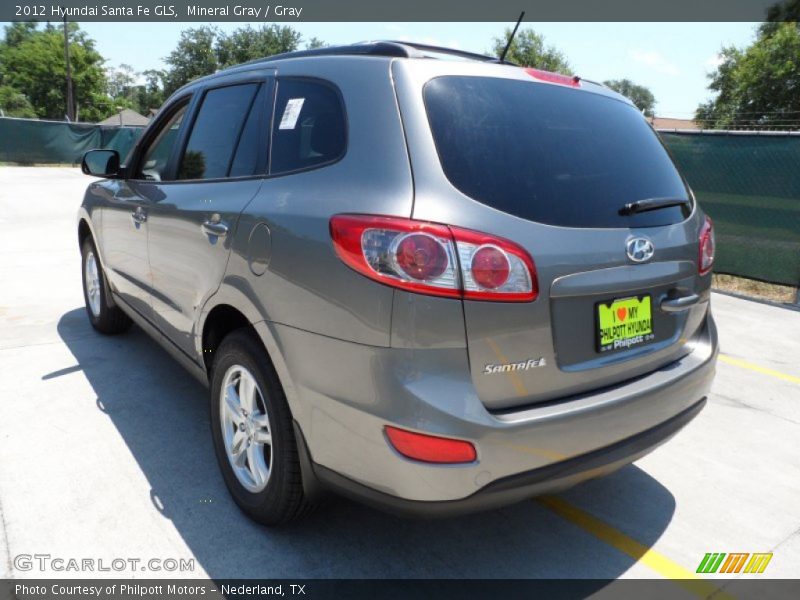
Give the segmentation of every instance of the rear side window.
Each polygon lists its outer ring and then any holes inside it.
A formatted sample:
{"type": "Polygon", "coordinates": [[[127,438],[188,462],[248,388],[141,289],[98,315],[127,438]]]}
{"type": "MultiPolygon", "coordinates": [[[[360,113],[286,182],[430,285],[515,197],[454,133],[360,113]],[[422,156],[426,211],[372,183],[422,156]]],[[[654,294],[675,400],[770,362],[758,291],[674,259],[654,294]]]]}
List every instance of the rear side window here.
{"type": "Polygon", "coordinates": [[[273,134],[271,154],[271,174],[280,174],[320,166],[337,160],[344,154],[346,146],[346,120],[339,94],[330,86],[319,81],[294,79],[279,79],[272,130],[273,134]]]}
{"type": "Polygon", "coordinates": [[[430,125],[444,173],[453,185],[466,195],[486,205],[525,219],[553,225],[575,227],[642,227],[666,225],[683,221],[690,213],[690,207],[672,207],[629,215],[619,215],[619,209],[626,203],[649,198],[688,199],[688,191],[660,140],[636,109],[615,99],[562,86],[498,78],[447,76],[431,80],[424,88],[424,99],[430,125]]]}
{"type": "Polygon", "coordinates": [[[210,179],[227,177],[241,134],[259,85],[253,83],[212,89],[206,93],[196,118],[178,170],[178,179],[210,179]]]}
{"type": "Polygon", "coordinates": [[[269,128],[268,119],[266,115],[265,105],[268,85],[261,85],[241,134],[229,173],[229,177],[246,176],[257,174],[259,158],[266,150],[269,128]]]}

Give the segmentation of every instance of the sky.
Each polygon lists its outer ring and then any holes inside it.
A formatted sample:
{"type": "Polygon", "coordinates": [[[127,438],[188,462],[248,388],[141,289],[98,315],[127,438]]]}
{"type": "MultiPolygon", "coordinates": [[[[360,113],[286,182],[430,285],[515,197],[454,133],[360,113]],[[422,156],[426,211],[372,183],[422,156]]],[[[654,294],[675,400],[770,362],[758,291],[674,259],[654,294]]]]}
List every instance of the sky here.
{"type": "MultiPolygon", "coordinates": [[[[664,117],[691,118],[697,105],[710,98],[707,75],[716,67],[720,48],[727,45],[745,46],[753,41],[757,23],[523,23],[523,27],[531,28],[544,36],[547,44],[555,46],[564,53],[578,76],[597,81],[626,78],[651,89],[657,99],[656,114],[664,117]]],[[[489,52],[494,37],[501,35],[505,26],[500,23],[321,23],[300,22],[290,24],[303,35],[305,41],[315,36],[329,44],[347,44],[365,40],[390,39],[421,42],[479,52],[489,52]]],[[[164,67],[163,59],[174,48],[181,30],[203,23],[80,23],[96,41],[99,52],[108,59],[108,66],[130,64],[137,71],[164,67]]],[[[246,23],[217,23],[220,29],[228,32],[246,23]]]]}

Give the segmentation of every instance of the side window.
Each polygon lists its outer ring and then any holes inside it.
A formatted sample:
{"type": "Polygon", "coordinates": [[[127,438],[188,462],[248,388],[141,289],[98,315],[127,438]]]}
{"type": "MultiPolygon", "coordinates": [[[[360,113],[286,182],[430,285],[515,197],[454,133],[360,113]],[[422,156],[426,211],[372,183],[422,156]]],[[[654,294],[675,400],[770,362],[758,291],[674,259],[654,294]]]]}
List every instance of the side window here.
{"type": "Polygon", "coordinates": [[[333,88],[322,83],[308,80],[280,79],[278,83],[278,88],[272,132],[271,174],[279,174],[308,168],[334,161],[342,156],[346,147],[346,121],[344,111],[339,96],[333,88]]]}
{"type": "Polygon", "coordinates": [[[212,89],[206,93],[192,128],[178,171],[178,179],[207,179],[227,177],[244,123],[247,118],[259,84],[253,83],[212,89]]]}
{"type": "Polygon", "coordinates": [[[265,112],[265,107],[268,85],[262,85],[253,103],[252,108],[242,131],[229,173],[230,177],[257,175],[259,157],[267,152],[269,125],[265,112]]]}
{"type": "Polygon", "coordinates": [[[162,182],[172,150],[177,140],[180,127],[188,106],[188,99],[168,120],[151,141],[145,151],[139,167],[139,171],[136,175],[137,178],[162,182]]]}

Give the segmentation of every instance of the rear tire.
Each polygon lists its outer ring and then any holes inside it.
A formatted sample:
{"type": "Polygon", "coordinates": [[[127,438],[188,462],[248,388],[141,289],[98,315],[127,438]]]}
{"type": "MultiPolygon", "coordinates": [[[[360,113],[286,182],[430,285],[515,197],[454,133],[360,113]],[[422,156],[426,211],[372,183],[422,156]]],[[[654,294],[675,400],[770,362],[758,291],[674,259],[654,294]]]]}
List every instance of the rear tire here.
{"type": "Polygon", "coordinates": [[[293,419],[280,382],[261,344],[248,329],[239,329],[226,336],[215,353],[211,374],[210,413],[214,448],[225,483],[239,508],[258,523],[271,526],[285,524],[305,514],[311,506],[304,494],[298,451],[293,426],[293,419]]]}
{"type": "Polygon", "coordinates": [[[82,244],[82,280],[86,311],[93,329],[107,335],[113,335],[125,332],[130,328],[132,322],[128,316],[118,307],[109,303],[110,291],[97,252],[95,245],[91,237],[87,237],[82,244]]]}

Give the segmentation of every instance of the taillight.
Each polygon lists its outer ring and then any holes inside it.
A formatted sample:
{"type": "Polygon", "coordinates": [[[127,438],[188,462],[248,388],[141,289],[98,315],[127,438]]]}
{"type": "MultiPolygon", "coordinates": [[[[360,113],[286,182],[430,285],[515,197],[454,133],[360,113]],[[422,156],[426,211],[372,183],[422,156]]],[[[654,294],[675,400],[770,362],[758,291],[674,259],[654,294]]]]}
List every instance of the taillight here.
{"type": "Polygon", "coordinates": [[[405,290],[433,295],[471,299],[513,302],[526,302],[534,300],[538,295],[535,265],[527,252],[515,243],[490,235],[449,226],[402,218],[362,215],[337,215],[330,220],[330,229],[334,247],[339,257],[354,270],[374,280],[405,290]]]}
{"type": "Polygon", "coordinates": [[[700,230],[699,239],[699,250],[698,269],[700,275],[705,275],[712,269],[715,255],[715,238],[712,220],[708,216],[700,230]]]}
{"type": "Polygon", "coordinates": [[[531,257],[522,247],[508,240],[474,231],[451,227],[459,256],[462,275],[463,297],[467,299],[526,302],[534,300],[538,295],[538,285],[535,266],[531,257]]]}
{"type": "Polygon", "coordinates": [[[477,454],[474,446],[470,442],[416,433],[389,426],[386,426],[384,430],[392,447],[405,457],[424,462],[444,464],[470,463],[476,460],[477,454]]]}

